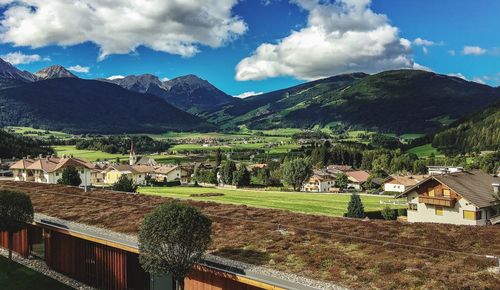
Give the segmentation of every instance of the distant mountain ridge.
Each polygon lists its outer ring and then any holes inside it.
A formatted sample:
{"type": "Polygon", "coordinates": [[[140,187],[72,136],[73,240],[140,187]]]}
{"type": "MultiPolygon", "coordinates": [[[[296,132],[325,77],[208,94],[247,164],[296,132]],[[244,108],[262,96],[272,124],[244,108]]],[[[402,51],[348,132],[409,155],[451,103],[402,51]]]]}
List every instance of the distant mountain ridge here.
{"type": "Polygon", "coordinates": [[[39,81],[40,80],[50,79],[57,78],[78,78],[78,77],[62,66],[58,65],[54,65],[42,69],[36,72],[35,75],[39,81]]]}
{"type": "Polygon", "coordinates": [[[117,79],[98,79],[100,80],[116,84],[133,91],[143,93],[147,93],[158,96],[170,104],[190,113],[199,114],[209,110],[212,110],[226,104],[239,101],[234,98],[226,94],[208,82],[194,75],[189,75],[183,76],[162,82],[158,77],[150,74],[132,75],[117,79]]]}
{"type": "Polygon", "coordinates": [[[336,76],[303,84],[297,86],[243,99],[238,105],[229,105],[217,110],[207,113],[203,117],[217,125],[227,128],[234,128],[244,124],[253,129],[267,129],[289,127],[310,128],[316,125],[323,126],[333,126],[340,124],[355,129],[364,129],[395,133],[426,133],[434,131],[446,124],[447,120],[456,120],[485,107],[500,99],[500,89],[454,77],[416,70],[394,70],[371,75],[357,73],[336,76]]]}
{"type": "Polygon", "coordinates": [[[94,80],[86,80],[75,78],[56,78],[29,83],[21,86],[0,90],[0,126],[32,126],[74,133],[91,133],[110,134],[133,133],[157,133],[174,130],[212,130],[216,128],[199,118],[170,105],[156,96],[148,94],[141,94],[124,89],[116,85],[94,80]]]}
{"type": "Polygon", "coordinates": [[[29,72],[20,70],[15,67],[9,63],[0,58],[0,89],[5,88],[13,87],[34,81],[38,78],[29,72]]]}

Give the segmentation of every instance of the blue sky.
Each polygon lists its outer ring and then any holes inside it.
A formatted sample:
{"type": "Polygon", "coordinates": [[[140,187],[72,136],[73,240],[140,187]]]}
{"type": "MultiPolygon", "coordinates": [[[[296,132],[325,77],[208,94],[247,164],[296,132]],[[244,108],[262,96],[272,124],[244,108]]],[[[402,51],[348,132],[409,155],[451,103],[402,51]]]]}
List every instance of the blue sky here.
{"type": "Polygon", "coordinates": [[[151,73],[163,78],[172,78],[187,74],[195,74],[209,81],[229,94],[236,95],[248,92],[267,92],[314,79],[352,71],[374,72],[396,68],[425,68],[439,73],[450,74],[496,86],[500,86],[500,46],[499,21],[500,1],[492,0],[471,1],[459,0],[372,0],[317,1],[313,0],[219,0],[159,1],[146,7],[140,3],[116,11],[97,0],[82,0],[92,8],[68,6],[71,1],[53,0],[35,0],[30,8],[22,1],[3,0],[0,40],[0,55],[12,61],[19,68],[34,72],[49,65],[58,64],[74,69],[74,73],[83,78],[105,78],[109,76],[151,73]]]}

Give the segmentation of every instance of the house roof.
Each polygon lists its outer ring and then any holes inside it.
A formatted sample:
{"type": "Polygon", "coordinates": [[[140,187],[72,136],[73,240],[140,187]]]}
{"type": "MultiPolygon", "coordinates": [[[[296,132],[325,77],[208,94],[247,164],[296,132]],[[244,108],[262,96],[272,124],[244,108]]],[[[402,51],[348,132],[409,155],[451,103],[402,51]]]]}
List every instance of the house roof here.
{"type": "Polygon", "coordinates": [[[433,179],[445,185],[479,208],[488,207],[494,205],[496,201],[493,195],[493,188],[492,184],[500,182],[500,178],[489,175],[479,170],[437,175],[433,175],[424,180],[416,185],[411,187],[397,197],[404,196],[415,189],[424,184],[429,180],[433,179]]]}
{"type": "Polygon", "coordinates": [[[148,165],[133,165],[132,168],[136,171],[140,173],[146,173],[155,172],[155,167],[148,165]]]}
{"type": "Polygon", "coordinates": [[[383,183],[394,184],[398,184],[406,186],[413,186],[427,178],[429,176],[423,175],[417,175],[401,176],[393,175],[395,176],[391,176],[383,183]]]}
{"type": "Polygon", "coordinates": [[[10,169],[28,169],[26,168],[34,162],[34,160],[32,159],[26,159],[24,158],[19,160],[10,166],[10,169]]]}
{"type": "Polygon", "coordinates": [[[344,173],[350,178],[348,179],[350,179],[356,182],[357,182],[361,183],[366,182],[370,175],[368,172],[364,171],[348,171],[344,173]]]}
{"type": "Polygon", "coordinates": [[[85,160],[72,157],[68,157],[70,158],[64,158],[60,159],[53,171],[55,171],[65,167],[71,166],[78,167],[82,167],[90,169],[93,169],[97,167],[93,164],[85,160]]]}
{"type": "Polygon", "coordinates": [[[180,167],[178,166],[160,166],[162,167],[158,167],[155,169],[155,173],[160,174],[167,174],[180,167]]]}
{"type": "Polygon", "coordinates": [[[109,171],[114,170],[121,172],[129,172],[133,174],[140,173],[136,170],[135,170],[133,166],[126,164],[112,164],[114,165],[110,165],[107,169],[106,167],[105,171],[109,171]]]}

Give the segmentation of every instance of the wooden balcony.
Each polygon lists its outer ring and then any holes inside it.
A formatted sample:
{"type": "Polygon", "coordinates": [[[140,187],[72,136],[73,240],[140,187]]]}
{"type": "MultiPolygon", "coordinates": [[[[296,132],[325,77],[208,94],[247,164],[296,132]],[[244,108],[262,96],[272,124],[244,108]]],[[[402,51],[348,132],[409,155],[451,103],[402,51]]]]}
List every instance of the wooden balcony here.
{"type": "Polygon", "coordinates": [[[438,196],[434,197],[428,196],[419,196],[419,203],[423,203],[431,205],[435,205],[447,207],[454,207],[456,202],[456,199],[451,197],[443,196],[438,196]]]}

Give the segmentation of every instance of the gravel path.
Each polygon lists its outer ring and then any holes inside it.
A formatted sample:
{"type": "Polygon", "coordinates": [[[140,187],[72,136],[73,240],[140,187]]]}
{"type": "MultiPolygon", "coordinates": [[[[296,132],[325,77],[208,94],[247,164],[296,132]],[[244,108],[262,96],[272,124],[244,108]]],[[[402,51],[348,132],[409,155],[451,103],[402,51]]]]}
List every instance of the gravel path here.
{"type": "MultiPolygon", "coordinates": [[[[75,289],[86,290],[94,290],[95,288],[85,285],[75,280],[61,274],[48,268],[44,261],[34,258],[29,258],[27,259],[20,256],[16,253],[13,253],[13,260],[18,263],[38,272],[44,275],[54,279],[58,281],[75,289]]],[[[5,256],[3,257],[8,257],[8,251],[0,247],[0,255],[5,256]]]]}

